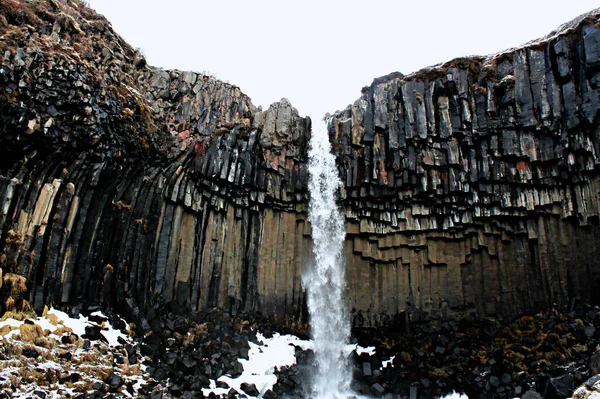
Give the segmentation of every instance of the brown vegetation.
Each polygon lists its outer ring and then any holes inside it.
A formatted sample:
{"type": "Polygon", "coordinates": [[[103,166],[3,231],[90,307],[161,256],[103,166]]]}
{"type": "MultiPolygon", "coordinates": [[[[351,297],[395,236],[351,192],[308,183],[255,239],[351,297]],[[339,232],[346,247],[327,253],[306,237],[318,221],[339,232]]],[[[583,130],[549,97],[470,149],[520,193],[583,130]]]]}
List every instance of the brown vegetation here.
{"type": "Polygon", "coordinates": [[[36,324],[29,324],[25,323],[20,326],[19,331],[20,339],[25,342],[33,343],[39,338],[43,336],[42,330],[40,326],[36,324]]]}
{"type": "Polygon", "coordinates": [[[7,274],[3,276],[3,283],[4,291],[10,296],[14,296],[21,295],[25,294],[27,290],[26,281],[25,277],[15,274],[11,273],[7,273],[7,274]]]}

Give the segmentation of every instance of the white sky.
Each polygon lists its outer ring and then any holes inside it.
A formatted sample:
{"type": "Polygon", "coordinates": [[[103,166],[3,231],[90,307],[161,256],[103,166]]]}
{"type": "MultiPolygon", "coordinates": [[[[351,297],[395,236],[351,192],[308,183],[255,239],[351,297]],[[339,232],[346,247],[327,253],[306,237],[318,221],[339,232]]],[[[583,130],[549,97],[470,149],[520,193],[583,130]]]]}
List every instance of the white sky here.
{"type": "Polygon", "coordinates": [[[266,107],[285,96],[303,114],[316,118],[345,107],[359,97],[361,88],[371,83],[374,78],[396,71],[408,74],[424,67],[468,55],[484,55],[499,52],[545,35],[563,23],[600,5],[598,0],[456,0],[450,1],[428,0],[305,0],[296,2],[280,0],[89,0],[90,5],[112,22],[114,29],[133,46],[141,48],[150,64],[170,69],[205,71],[240,87],[242,91],[251,97],[254,104],[266,107]]]}

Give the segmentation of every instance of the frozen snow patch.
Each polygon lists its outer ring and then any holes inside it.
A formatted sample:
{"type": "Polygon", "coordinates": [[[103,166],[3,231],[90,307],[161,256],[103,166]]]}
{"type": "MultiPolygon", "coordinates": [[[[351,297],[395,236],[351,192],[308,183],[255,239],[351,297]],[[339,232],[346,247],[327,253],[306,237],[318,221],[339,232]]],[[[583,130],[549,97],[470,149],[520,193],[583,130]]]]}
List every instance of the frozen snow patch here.
{"type": "MultiPolygon", "coordinates": [[[[80,336],[85,335],[85,327],[95,325],[89,321],[88,317],[80,316],[78,319],[72,318],[64,312],[54,309],[50,309],[47,314],[54,314],[64,326],[69,328],[76,334],[80,336]]],[[[119,330],[113,328],[113,327],[110,323],[106,322],[100,332],[108,342],[109,346],[116,346],[120,345],[119,338],[123,340],[128,340],[127,336],[119,330]]],[[[91,313],[92,316],[107,318],[102,312],[98,311],[91,313]]]]}
{"type": "Polygon", "coordinates": [[[442,399],[469,399],[467,395],[461,393],[461,394],[458,393],[454,391],[452,393],[442,397],[439,398],[442,399]]]}
{"type": "Polygon", "coordinates": [[[368,347],[362,347],[359,345],[355,345],[355,349],[354,349],[359,356],[363,354],[368,354],[369,356],[373,356],[375,353],[376,352],[375,347],[372,346],[368,347]]]}
{"type": "Polygon", "coordinates": [[[390,358],[390,359],[382,361],[382,368],[386,368],[388,365],[392,367],[393,367],[393,360],[394,360],[396,356],[395,355],[390,358]]]}
{"type": "Polygon", "coordinates": [[[311,341],[302,340],[295,336],[291,335],[286,335],[274,334],[272,338],[267,338],[258,332],[257,337],[258,343],[249,342],[250,348],[248,353],[249,359],[237,359],[243,365],[243,372],[239,377],[235,378],[228,376],[222,376],[218,378],[218,381],[226,383],[230,388],[217,388],[215,380],[211,380],[209,388],[203,388],[202,392],[207,397],[211,392],[218,396],[221,394],[227,394],[231,388],[244,395],[253,398],[244,393],[241,389],[242,383],[254,384],[259,392],[260,397],[268,390],[272,390],[277,381],[275,371],[283,367],[287,367],[296,364],[295,347],[299,347],[303,350],[313,349],[313,345],[311,341]]]}

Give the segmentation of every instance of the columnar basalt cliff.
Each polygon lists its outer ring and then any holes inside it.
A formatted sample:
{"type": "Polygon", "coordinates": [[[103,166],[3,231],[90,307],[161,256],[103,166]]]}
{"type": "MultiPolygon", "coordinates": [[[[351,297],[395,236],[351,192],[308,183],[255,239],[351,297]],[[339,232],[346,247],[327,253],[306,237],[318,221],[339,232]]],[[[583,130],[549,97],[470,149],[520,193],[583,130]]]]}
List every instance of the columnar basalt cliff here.
{"type": "MultiPolygon", "coordinates": [[[[146,330],[161,310],[204,310],[217,307],[233,312],[254,312],[293,319],[304,318],[300,271],[312,259],[310,229],[307,220],[306,161],[310,124],[285,99],[263,111],[236,87],[201,73],[164,70],[146,65],[143,55],[126,44],[103,18],[74,0],[31,1],[8,0],[0,2],[0,146],[0,264],[3,271],[27,277],[28,299],[37,311],[47,304],[68,308],[95,305],[113,306],[137,316],[146,330]]],[[[354,105],[334,115],[329,127],[343,177],[347,235],[348,295],[355,325],[382,325],[400,321],[402,312],[414,319],[473,313],[479,315],[511,315],[565,303],[576,296],[589,300],[598,285],[598,159],[600,59],[599,13],[592,13],[544,40],[496,56],[460,59],[407,76],[395,74],[376,80],[354,105]]]]}
{"type": "Polygon", "coordinates": [[[593,299],[600,275],[598,257],[600,180],[598,176],[599,153],[600,55],[600,23],[597,10],[562,27],[548,37],[516,49],[488,57],[461,58],[407,76],[397,73],[374,80],[372,85],[363,89],[361,98],[331,119],[330,134],[336,144],[342,176],[346,186],[347,250],[350,300],[357,310],[368,309],[368,313],[358,312],[354,321],[375,324],[387,321],[376,316],[406,311],[414,318],[446,316],[463,312],[482,316],[523,314],[557,305],[564,306],[573,298],[593,299]]]}
{"type": "Polygon", "coordinates": [[[3,153],[0,183],[2,269],[26,276],[30,286],[29,298],[38,311],[47,303],[59,306],[114,305],[144,319],[163,309],[201,310],[216,307],[237,311],[297,316],[302,312],[303,294],[300,284],[300,266],[310,255],[310,239],[306,218],[306,149],[311,125],[284,99],[262,112],[238,88],[203,74],[164,70],[147,66],[142,56],[115,34],[106,20],[76,1],[59,1],[24,3],[17,0],[2,2],[1,134],[3,153]]]}

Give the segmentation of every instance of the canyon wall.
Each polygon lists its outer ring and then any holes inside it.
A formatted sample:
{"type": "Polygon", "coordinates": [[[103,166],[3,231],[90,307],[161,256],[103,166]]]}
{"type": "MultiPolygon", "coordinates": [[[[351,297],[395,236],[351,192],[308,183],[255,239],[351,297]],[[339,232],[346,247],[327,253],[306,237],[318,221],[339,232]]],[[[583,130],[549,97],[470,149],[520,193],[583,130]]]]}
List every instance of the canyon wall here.
{"type": "MultiPolygon", "coordinates": [[[[310,227],[307,221],[307,149],[311,125],[284,99],[262,111],[237,87],[201,73],[164,70],[146,65],[144,57],[121,39],[106,20],[77,1],[55,0],[27,3],[9,0],[0,3],[0,146],[0,265],[4,273],[17,273],[28,278],[28,299],[38,311],[48,304],[72,309],[95,305],[109,306],[138,318],[144,330],[164,311],[203,311],[217,306],[233,313],[260,313],[289,321],[305,318],[301,272],[312,261],[310,227]]],[[[598,161],[600,53],[599,13],[591,13],[545,39],[495,56],[459,59],[409,75],[394,74],[375,80],[353,105],[331,117],[329,129],[345,185],[341,195],[346,217],[347,294],[355,326],[383,325],[462,314],[509,316],[565,304],[574,297],[593,301],[599,275],[598,161]]]]}
{"type": "Polygon", "coordinates": [[[405,76],[398,73],[376,79],[353,105],[334,115],[329,128],[341,166],[347,220],[347,251],[350,299],[356,309],[369,309],[368,314],[358,317],[378,323],[377,315],[408,311],[414,318],[441,317],[460,312],[486,316],[523,314],[556,305],[565,306],[573,298],[592,300],[598,287],[599,189],[600,32],[597,11],[566,24],[547,37],[518,48],[488,57],[461,58],[405,76]]]}
{"type": "Polygon", "coordinates": [[[144,329],[161,311],[195,311],[220,307],[232,312],[256,312],[293,318],[301,316],[304,300],[300,280],[301,268],[311,258],[310,233],[306,220],[306,154],[311,124],[284,99],[262,112],[237,87],[200,73],[161,70],[147,65],[142,55],[127,45],[111,28],[106,20],[76,1],[55,1],[26,4],[16,1],[3,2],[1,87],[0,108],[1,128],[0,144],[5,148],[0,164],[0,261],[4,272],[26,276],[29,286],[28,298],[39,312],[45,304],[73,308],[102,305],[124,310],[142,320],[144,329]]]}

